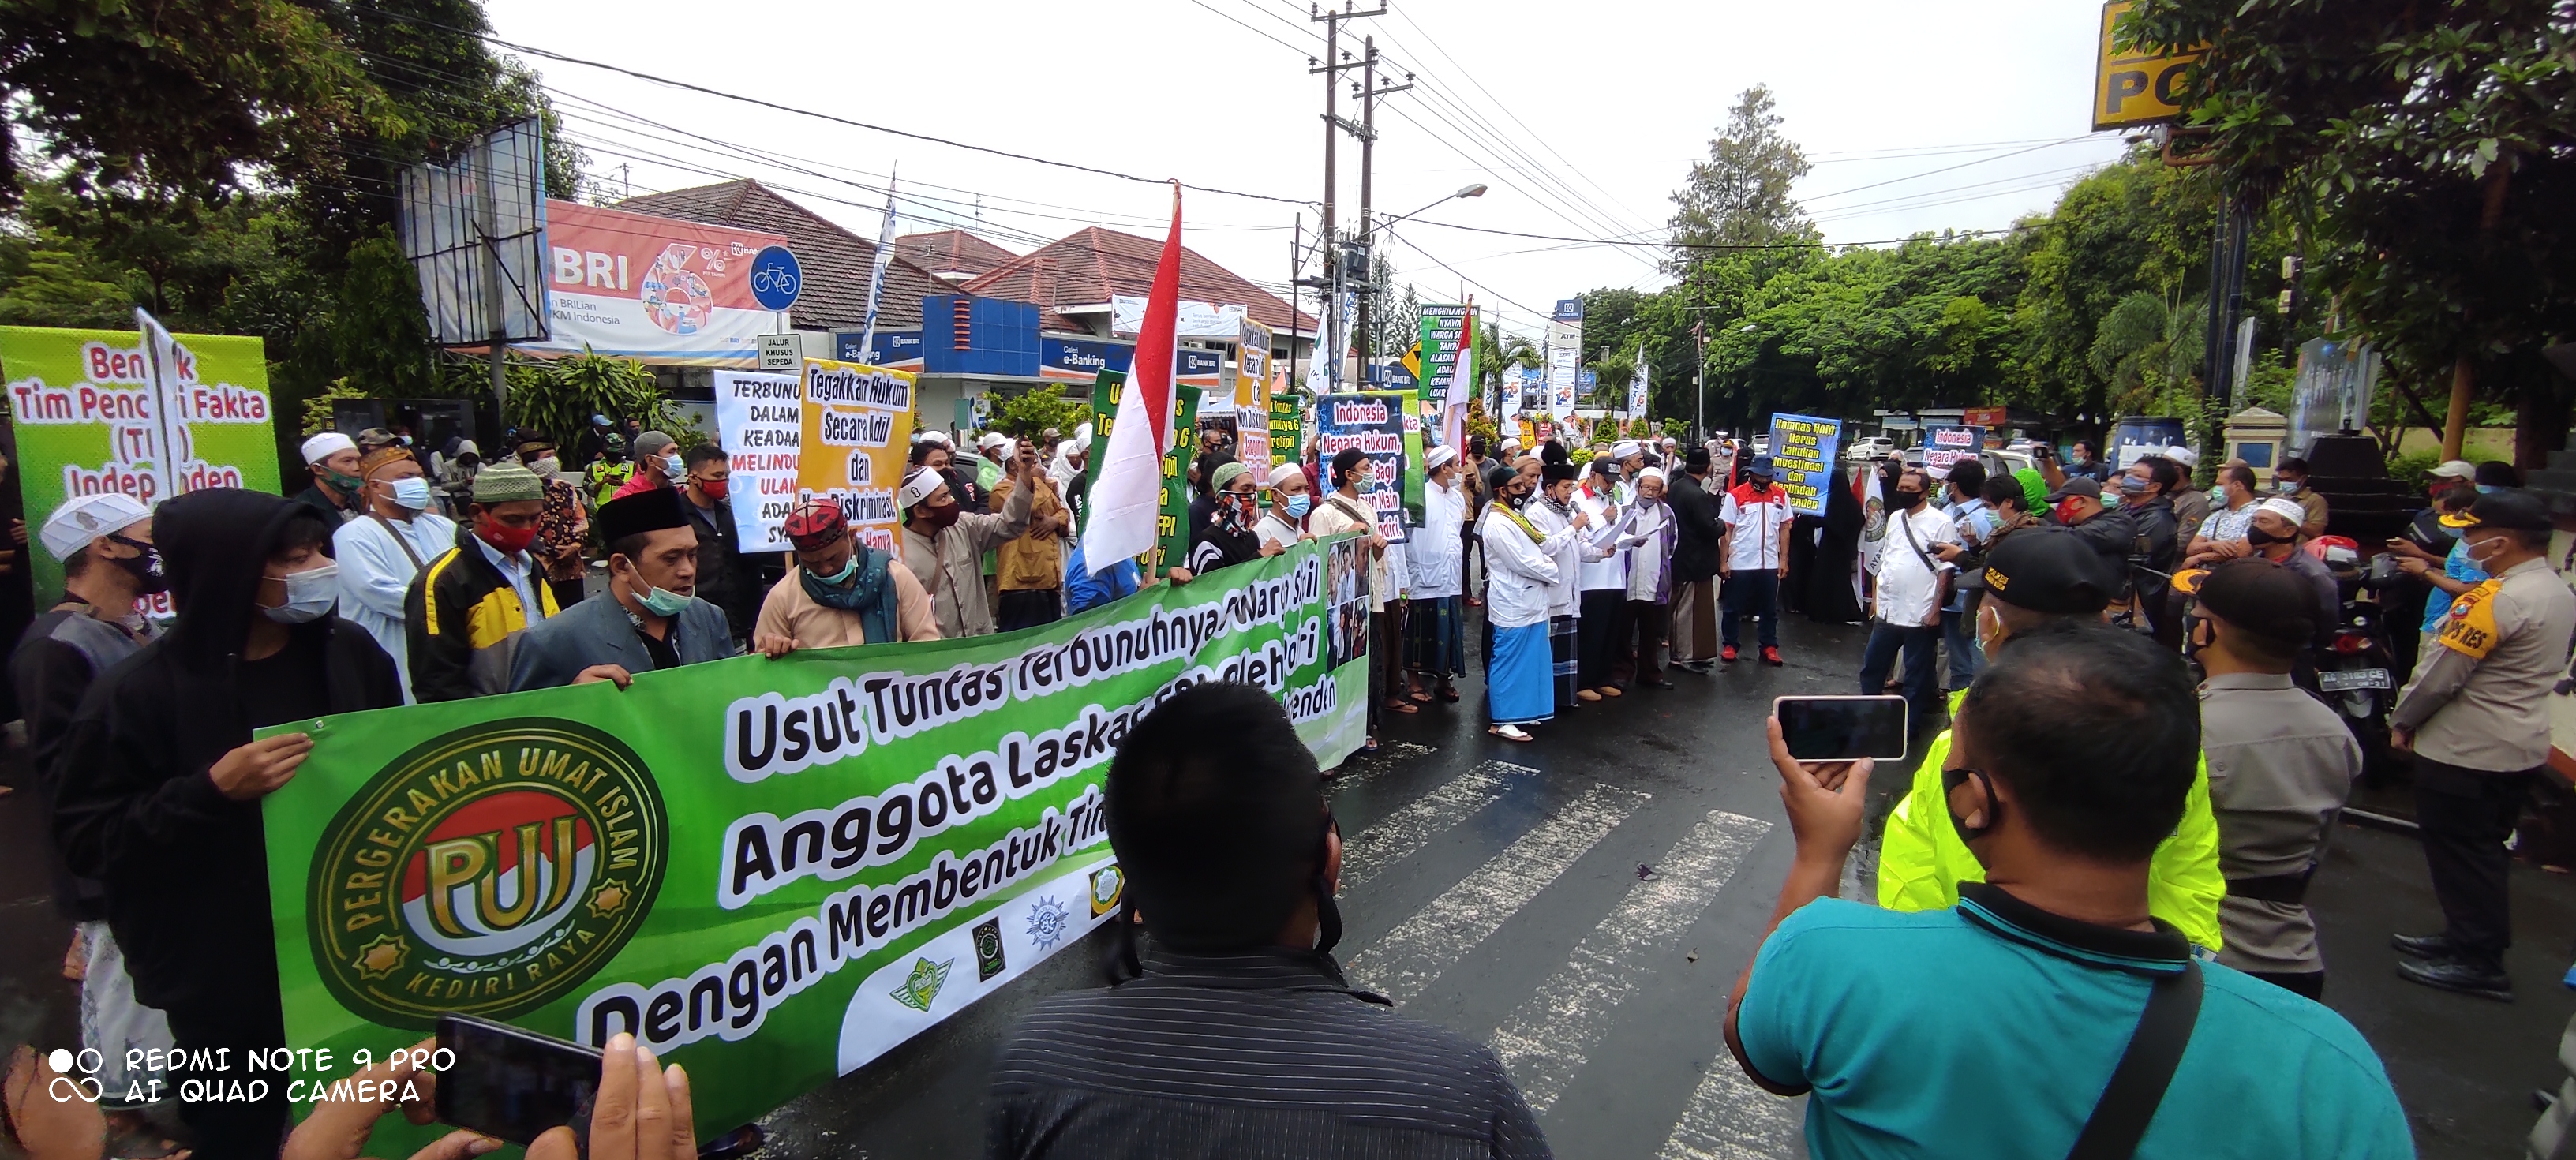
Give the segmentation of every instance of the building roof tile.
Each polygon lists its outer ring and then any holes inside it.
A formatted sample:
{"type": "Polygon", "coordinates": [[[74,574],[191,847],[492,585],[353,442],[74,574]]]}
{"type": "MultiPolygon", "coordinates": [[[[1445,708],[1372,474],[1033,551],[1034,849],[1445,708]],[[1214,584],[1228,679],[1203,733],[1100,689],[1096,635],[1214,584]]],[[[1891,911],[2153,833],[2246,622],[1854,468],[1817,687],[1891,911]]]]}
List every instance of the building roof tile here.
{"type": "MultiPolygon", "coordinates": [[[[1148,293],[1160,254],[1160,242],[1092,226],[1001,265],[967,282],[961,289],[976,295],[1034,302],[1054,317],[1054,308],[1106,304],[1114,296],[1142,297],[1148,293]]],[[[1219,305],[1242,304],[1254,320],[1284,333],[1293,328],[1312,334],[1317,320],[1249,281],[1184,247],[1180,283],[1181,298],[1219,305]]],[[[1044,322],[1048,329],[1057,329],[1056,322],[1044,322]]]]}

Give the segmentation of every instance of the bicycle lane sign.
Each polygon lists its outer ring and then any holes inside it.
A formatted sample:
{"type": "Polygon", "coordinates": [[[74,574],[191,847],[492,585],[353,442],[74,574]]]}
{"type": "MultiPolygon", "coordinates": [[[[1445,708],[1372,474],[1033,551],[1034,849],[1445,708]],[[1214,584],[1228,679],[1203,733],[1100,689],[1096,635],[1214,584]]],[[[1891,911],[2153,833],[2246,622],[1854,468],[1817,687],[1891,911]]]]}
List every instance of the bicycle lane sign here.
{"type": "Polygon", "coordinates": [[[762,308],[777,311],[788,309],[798,299],[802,284],[801,265],[791,251],[783,246],[768,246],[759,251],[752,261],[749,283],[756,300],[762,308]]]}

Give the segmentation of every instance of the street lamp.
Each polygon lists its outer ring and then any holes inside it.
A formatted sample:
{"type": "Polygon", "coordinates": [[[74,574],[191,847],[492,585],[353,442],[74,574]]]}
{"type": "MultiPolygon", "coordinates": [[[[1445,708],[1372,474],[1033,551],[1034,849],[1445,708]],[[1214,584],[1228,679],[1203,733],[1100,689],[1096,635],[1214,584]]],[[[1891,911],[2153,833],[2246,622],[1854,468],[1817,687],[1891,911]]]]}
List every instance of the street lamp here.
{"type": "MultiPolygon", "coordinates": [[[[1360,336],[1361,360],[1364,376],[1374,356],[1373,303],[1379,288],[1373,282],[1374,268],[1370,272],[1372,280],[1366,287],[1362,300],[1360,336]]],[[[1386,219],[1381,228],[1391,229],[1394,225],[1443,204],[1449,200],[1480,197],[1489,189],[1484,183],[1471,183],[1455,192],[1407,214],[1386,219]]],[[[1368,223],[1363,220],[1362,249],[1373,258],[1374,250],[1368,239],[1368,223]]]]}
{"type": "Polygon", "coordinates": [[[1489,189],[1485,183],[1471,183],[1452,194],[1439,199],[1407,214],[1387,219],[1384,223],[1384,228],[1390,228],[1394,225],[1437,207],[1450,200],[1474,198],[1483,196],[1489,189]]]}

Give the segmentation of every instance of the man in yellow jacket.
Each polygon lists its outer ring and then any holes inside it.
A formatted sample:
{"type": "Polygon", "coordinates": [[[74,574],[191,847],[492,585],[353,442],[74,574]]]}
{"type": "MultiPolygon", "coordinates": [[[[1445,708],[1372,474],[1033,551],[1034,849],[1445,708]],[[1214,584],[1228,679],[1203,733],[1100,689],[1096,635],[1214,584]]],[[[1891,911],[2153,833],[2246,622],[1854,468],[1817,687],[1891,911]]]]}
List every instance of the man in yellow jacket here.
{"type": "MultiPolygon", "coordinates": [[[[2087,545],[2056,529],[2031,528],[2002,540],[1982,567],[1961,578],[1962,587],[1986,594],[1977,614],[1976,638],[1990,654],[2015,633],[2052,619],[2100,616],[2114,586],[2087,545]]],[[[1957,831],[1940,781],[1952,736],[1946,729],[1933,740],[1918,765],[1910,788],[1886,823],[1878,869],[1878,902],[1890,910],[1918,911],[1956,906],[1961,882],[1983,882],[1985,872],[1957,831]]],[[[2218,864],[2218,831],[2211,811],[2207,764],[2203,755],[2187,798],[2183,818],[2173,835],[2157,846],[2150,862],[2149,912],[2174,926],[2193,943],[2215,952],[2221,945],[2218,910],[2226,885],[2218,864]]],[[[1965,689],[1953,692],[1953,713],[1965,689]]]]}

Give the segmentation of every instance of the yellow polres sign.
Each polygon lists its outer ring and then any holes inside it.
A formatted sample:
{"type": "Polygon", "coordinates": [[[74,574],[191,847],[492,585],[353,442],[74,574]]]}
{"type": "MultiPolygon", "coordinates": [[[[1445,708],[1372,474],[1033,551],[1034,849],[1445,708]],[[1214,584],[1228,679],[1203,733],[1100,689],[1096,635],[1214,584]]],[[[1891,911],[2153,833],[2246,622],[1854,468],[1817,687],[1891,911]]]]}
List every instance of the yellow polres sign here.
{"type": "Polygon", "coordinates": [[[2115,31],[2119,16],[2135,6],[2138,0],[2107,0],[2103,7],[2097,73],[2093,96],[2092,127],[2096,131],[2126,128],[2179,120],[2184,112],[2181,102],[2189,69],[2205,55],[2205,46],[2164,54],[2119,49],[2115,45],[2115,31]]]}

